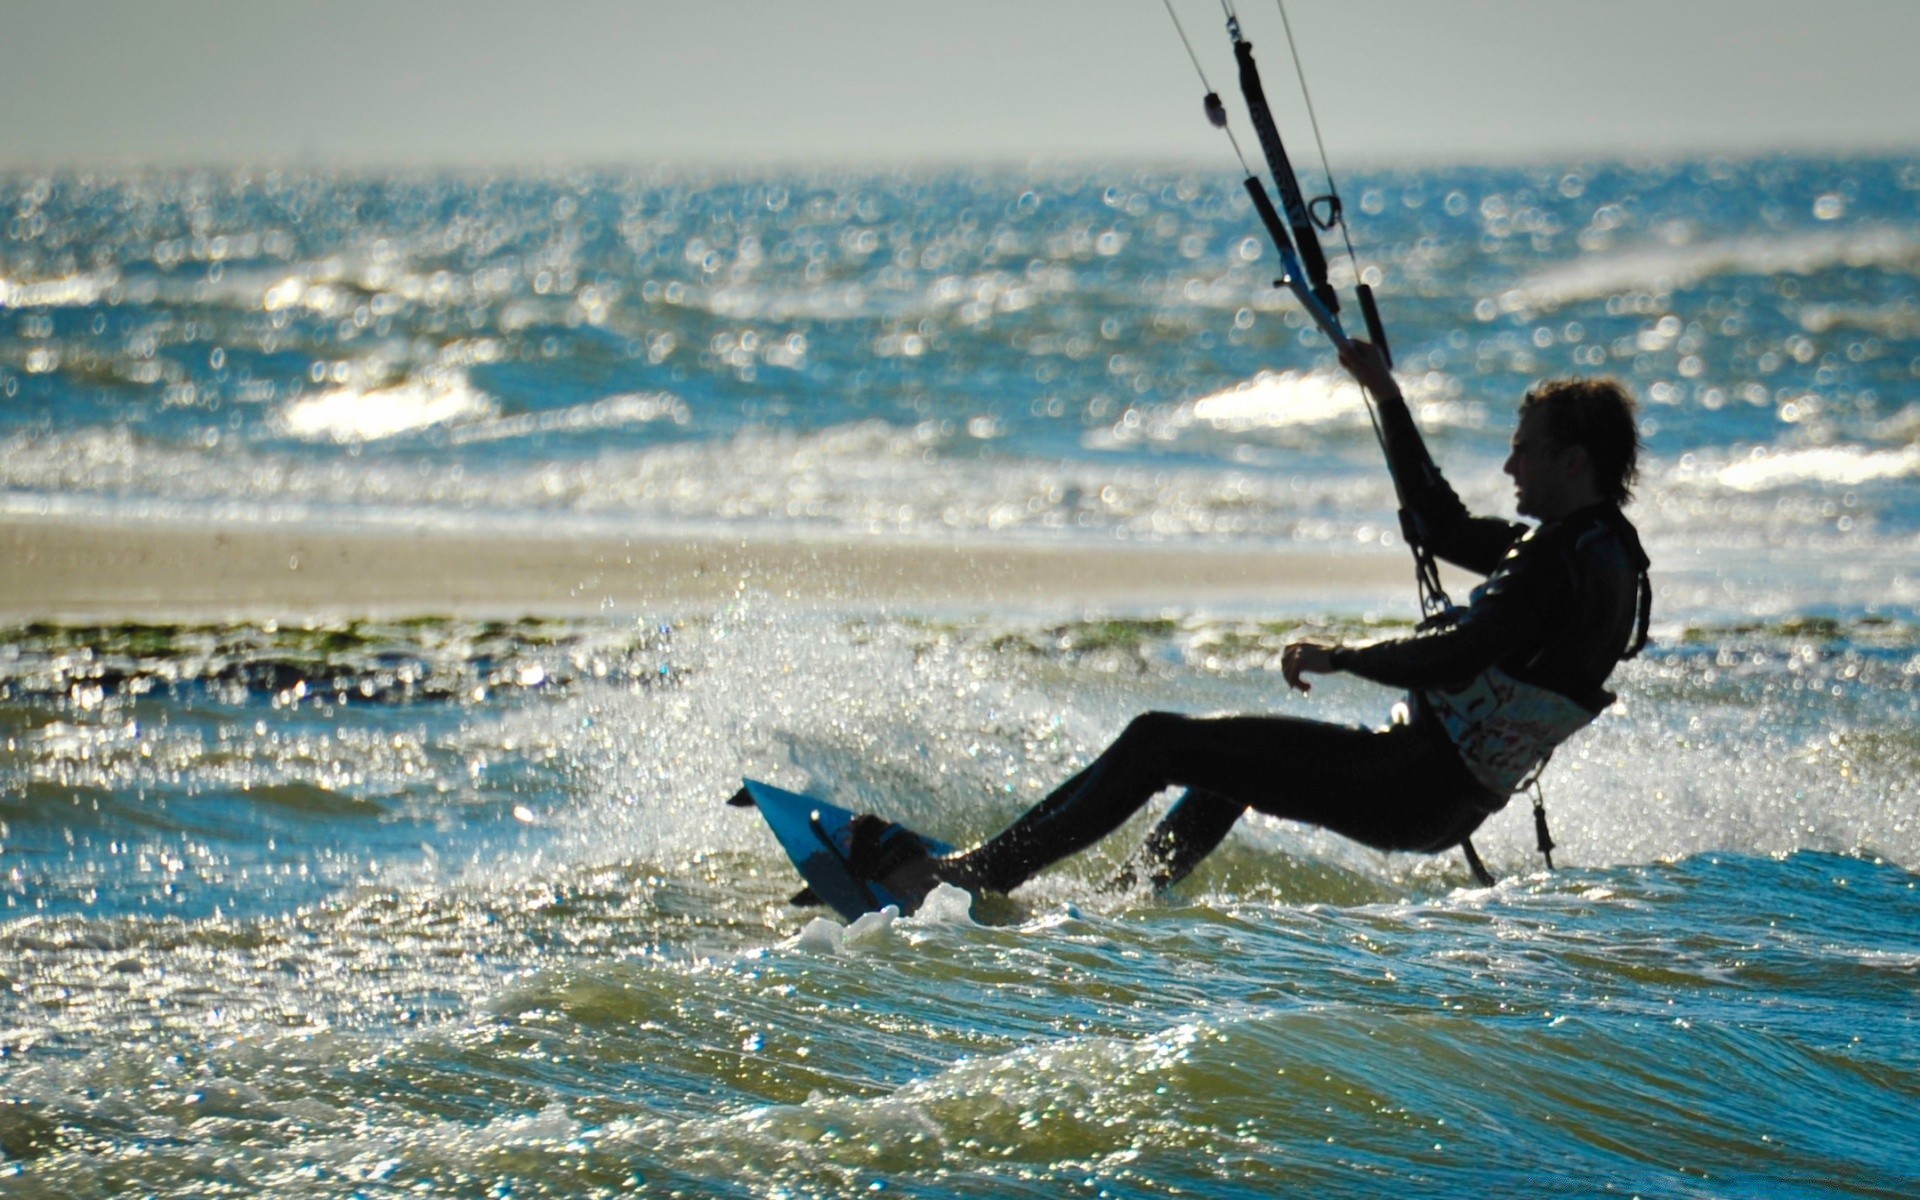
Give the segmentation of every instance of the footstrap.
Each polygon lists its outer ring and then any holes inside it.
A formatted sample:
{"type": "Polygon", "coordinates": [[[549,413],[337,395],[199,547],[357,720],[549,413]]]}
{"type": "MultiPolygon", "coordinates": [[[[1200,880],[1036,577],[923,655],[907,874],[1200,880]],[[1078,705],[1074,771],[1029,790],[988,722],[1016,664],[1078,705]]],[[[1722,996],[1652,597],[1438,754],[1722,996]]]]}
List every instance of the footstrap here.
{"type": "Polygon", "coordinates": [[[845,858],[848,869],[858,879],[871,882],[883,879],[901,866],[914,859],[928,856],[931,852],[925,841],[910,829],[870,814],[863,813],[856,816],[851,825],[849,850],[845,858]]]}
{"type": "Polygon", "coordinates": [[[818,810],[814,810],[809,817],[810,828],[823,846],[837,859],[853,885],[864,897],[867,907],[871,911],[878,911],[881,906],[870,885],[869,881],[855,871],[848,855],[842,854],[837,844],[823,824],[818,810]]]}

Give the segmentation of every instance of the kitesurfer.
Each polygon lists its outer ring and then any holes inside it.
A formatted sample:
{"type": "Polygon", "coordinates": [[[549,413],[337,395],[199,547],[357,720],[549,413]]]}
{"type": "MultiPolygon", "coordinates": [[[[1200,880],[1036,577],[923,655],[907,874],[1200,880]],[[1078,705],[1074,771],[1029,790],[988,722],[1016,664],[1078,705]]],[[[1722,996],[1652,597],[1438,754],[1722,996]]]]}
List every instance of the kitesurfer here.
{"type": "Polygon", "coordinates": [[[1342,672],[1409,691],[1407,718],[1377,731],[1279,715],[1196,717],[1157,711],[1138,716],[1099,757],[997,836],[970,850],[939,860],[913,852],[917,838],[868,817],[855,839],[873,879],[885,878],[899,894],[921,894],[942,880],[976,891],[1010,892],[1045,867],[1111,834],[1163,788],[1186,789],[1122,874],[1164,888],[1191,872],[1248,809],[1317,825],[1383,851],[1440,852],[1462,842],[1538,772],[1557,745],[1613,702],[1603,685],[1616,664],[1644,646],[1651,598],[1645,553],[1621,508],[1629,500],[1639,449],[1634,400],[1611,379],[1571,379],[1539,384],[1523,398],[1504,471],[1513,479],[1517,511],[1538,526],[1470,514],[1434,465],[1388,366],[1375,346],[1356,340],[1342,351],[1341,362],[1378,402],[1383,439],[1407,511],[1433,555],[1487,577],[1466,605],[1427,622],[1415,634],[1355,647],[1301,639],[1283,649],[1282,676],[1304,694],[1313,675],[1342,672]]]}

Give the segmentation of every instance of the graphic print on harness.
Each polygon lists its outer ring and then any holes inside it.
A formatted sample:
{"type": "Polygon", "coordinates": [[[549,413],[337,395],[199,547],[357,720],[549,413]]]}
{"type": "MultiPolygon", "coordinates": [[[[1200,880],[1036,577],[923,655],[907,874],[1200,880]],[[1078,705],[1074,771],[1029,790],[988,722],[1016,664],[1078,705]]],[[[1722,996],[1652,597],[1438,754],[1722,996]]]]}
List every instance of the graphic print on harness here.
{"type": "Polygon", "coordinates": [[[1416,713],[1423,708],[1437,719],[1473,775],[1484,785],[1504,796],[1520,791],[1543,766],[1558,745],[1594,719],[1597,714],[1557,691],[1518,680],[1496,667],[1489,667],[1462,688],[1421,690],[1411,697],[1416,713]]]}

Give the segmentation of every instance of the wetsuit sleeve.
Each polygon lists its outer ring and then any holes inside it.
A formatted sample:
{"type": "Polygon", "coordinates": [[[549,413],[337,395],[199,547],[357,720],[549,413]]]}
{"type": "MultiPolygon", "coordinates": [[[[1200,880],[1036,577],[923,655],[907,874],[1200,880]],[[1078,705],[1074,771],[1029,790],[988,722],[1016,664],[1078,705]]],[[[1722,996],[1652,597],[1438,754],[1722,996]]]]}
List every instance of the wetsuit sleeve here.
{"type": "Polygon", "coordinates": [[[1450,626],[1358,648],[1341,648],[1332,654],[1334,668],[1386,685],[1412,689],[1457,686],[1536,640],[1544,622],[1567,608],[1573,583],[1556,555],[1531,538],[1519,544],[1479,590],[1459,621],[1450,626]]]}
{"type": "Polygon", "coordinates": [[[1402,504],[1428,548],[1439,558],[1484,575],[1491,573],[1526,527],[1492,517],[1472,516],[1432,459],[1402,394],[1397,389],[1375,397],[1389,464],[1402,504]]]}

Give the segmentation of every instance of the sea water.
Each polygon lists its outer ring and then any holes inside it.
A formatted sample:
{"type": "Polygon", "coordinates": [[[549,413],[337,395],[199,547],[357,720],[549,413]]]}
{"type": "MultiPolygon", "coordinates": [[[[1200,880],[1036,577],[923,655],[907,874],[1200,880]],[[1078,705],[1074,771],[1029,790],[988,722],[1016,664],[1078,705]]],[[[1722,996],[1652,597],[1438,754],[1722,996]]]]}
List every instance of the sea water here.
{"type": "MultiPolygon", "coordinates": [[[[849,926],[785,904],[798,881],[758,820],[720,803],[746,774],[882,812],[956,843],[987,834],[1091,756],[1139,710],[1276,711],[1376,724],[1394,697],[1344,677],[1291,696],[1276,663],[1292,636],[1389,636],[1413,617],[1412,587],[1359,602],[1095,611],[804,607],[744,586],[726,606],[540,617],[38,624],[6,631],[0,664],[0,1193],[11,1196],[824,1195],[1910,1195],[1920,1190],[1920,817],[1920,492],[1920,159],[1704,159],[1360,172],[1343,181],[1359,266],[1335,259],[1335,282],[1375,281],[1409,398],[1440,462],[1476,510],[1512,513],[1501,463],[1518,395],[1544,376],[1612,372],[1642,396],[1648,456],[1633,509],[1656,565],[1655,645],[1614,675],[1622,701],[1558,755],[1546,779],[1557,869],[1545,870],[1522,799],[1479,835],[1500,885],[1477,889],[1457,857],[1388,856],[1256,816],[1170,896],[1104,891],[1139,824],[1016,894],[849,926]]],[[[550,535],[797,533],[862,541],[1198,548],[1234,555],[1404,556],[1365,406],[1287,296],[1236,178],[1120,165],[976,172],[345,174],[283,170],[0,175],[0,514],[15,519],[550,535]]]]}

